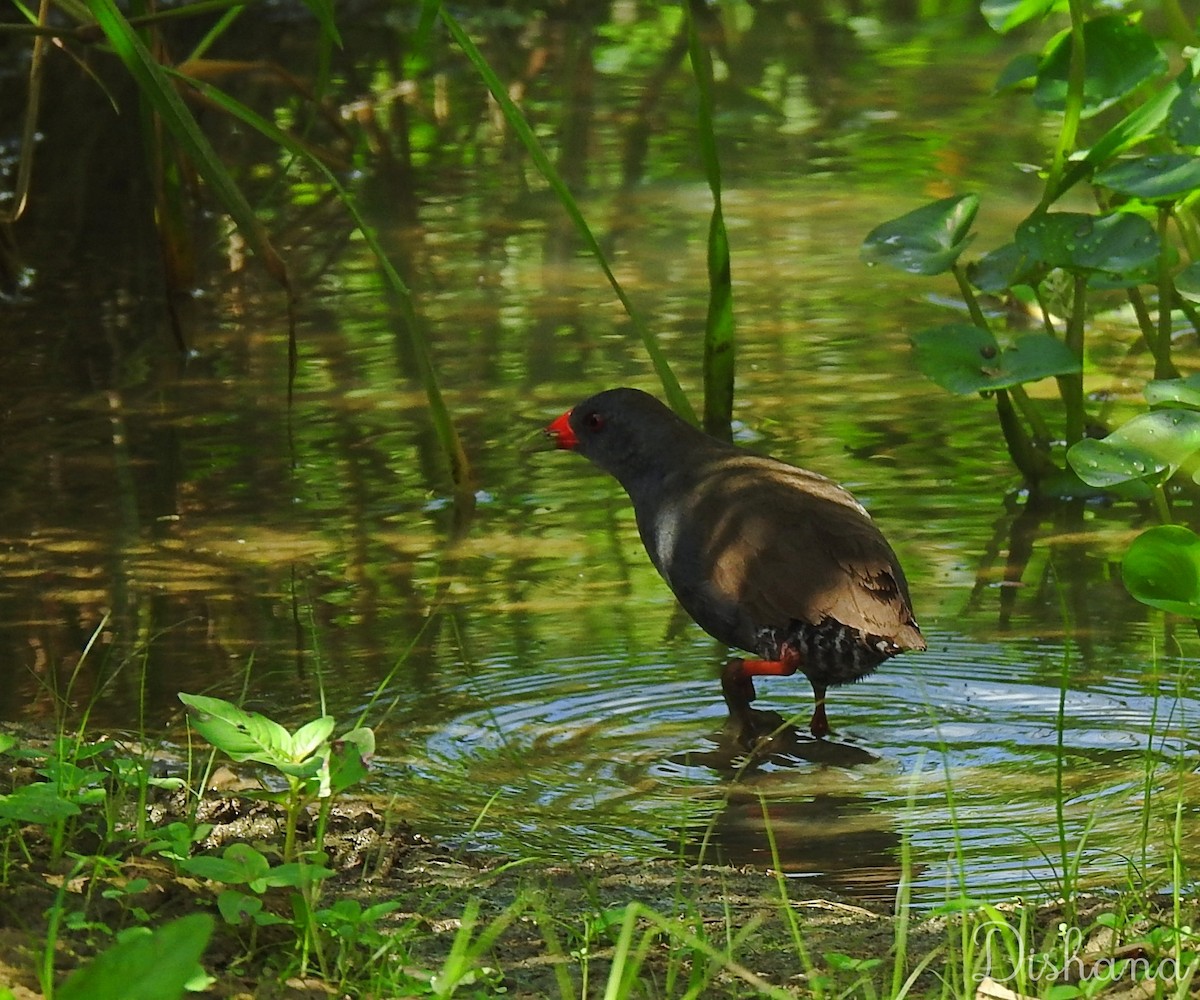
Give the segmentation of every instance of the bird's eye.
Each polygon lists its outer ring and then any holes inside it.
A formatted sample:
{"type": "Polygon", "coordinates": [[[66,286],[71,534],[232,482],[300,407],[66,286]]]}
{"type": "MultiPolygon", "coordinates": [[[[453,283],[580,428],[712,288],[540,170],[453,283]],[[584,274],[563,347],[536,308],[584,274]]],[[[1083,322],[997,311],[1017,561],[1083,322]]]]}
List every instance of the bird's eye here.
{"type": "Polygon", "coordinates": [[[586,429],[593,432],[602,430],[605,425],[605,420],[603,416],[596,412],[590,412],[585,415],[583,422],[586,429]]]}

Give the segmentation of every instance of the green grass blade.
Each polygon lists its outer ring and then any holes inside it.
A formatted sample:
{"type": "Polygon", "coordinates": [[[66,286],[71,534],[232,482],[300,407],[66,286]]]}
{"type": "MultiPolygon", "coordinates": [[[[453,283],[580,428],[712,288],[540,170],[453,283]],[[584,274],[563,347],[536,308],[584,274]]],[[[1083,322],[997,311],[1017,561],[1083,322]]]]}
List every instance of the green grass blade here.
{"type": "Polygon", "coordinates": [[[710,433],[727,439],[731,437],[731,428],[735,367],[735,331],[728,236],[723,218],[721,170],[714,125],[713,73],[710,53],[700,40],[691,6],[685,2],[684,7],[687,12],[689,54],[697,86],[699,147],[713,201],[707,247],[709,298],[704,341],[704,428],[710,433]]]}
{"type": "Polygon", "coordinates": [[[374,232],[365,221],[353,198],[330,169],[303,144],[251,109],[212,85],[171,71],[172,75],[192,86],[212,102],[308,164],[319,173],[337,194],[378,263],[387,284],[398,304],[410,349],[418,368],[418,376],[426,394],[431,422],[448,463],[458,505],[464,516],[472,506],[473,491],[471,467],[440,388],[430,353],[414,303],[412,293],[390,260],[374,232]]]}
{"type": "Polygon", "coordinates": [[[221,161],[177,91],[169,73],[153,56],[113,0],[88,0],[89,9],[114,50],[134,79],[143,95],[192,161],[198,173],[230,215],[237,227],[273,278],[291,294],[291,285],[286,266],[272,245],[265,229],[233,178],[221,161]]]}
{"type": "Polygon", "coordinates": [[[656,339],[644,322],[613,272],[608,260],[585,219],[573,195],[551,162],[524,116],[482,54],[452,14],[441,4],[439,13],[450,34],[479,74],[497,102],[508,124],[525,147],[535,165],[549,185],[581,236],[586,247],[599,264],[640,338],[661,382],[668,402],[674,411],[695,423],[696,416],[656,339]]]}

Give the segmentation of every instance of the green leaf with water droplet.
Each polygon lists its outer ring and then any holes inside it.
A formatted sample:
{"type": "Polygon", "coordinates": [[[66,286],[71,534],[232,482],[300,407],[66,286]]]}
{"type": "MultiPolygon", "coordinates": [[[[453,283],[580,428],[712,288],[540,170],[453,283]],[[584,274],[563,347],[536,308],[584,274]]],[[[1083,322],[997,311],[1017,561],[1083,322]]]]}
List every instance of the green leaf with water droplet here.
{"type": "Polygon", "coordinates": [[[1021,337],[1011,346],[1002,348],[990,332],[969,324],[949,324],[914,334],[913,341],[918,369],[937,384],[953,393],[967,395],[983,391],[1002,389],[1056,375],[1074,374],[1080,371],[1080,362],[1062,342],[1046,334],[1032,334],[1021,337]]]}
{"type": "Polygon", "coordinates": [[[980,11],[991,28],[998,33],[1006,33],[1032,20],[1039,20],[1052,10],[1060,0],[981,0],[980,11]]]}
{"type": "Polygon", "coordinates": [[[938,200],[878,226],[868,234],[861,249],[861,258],[869,264],[884,263],[910,273],[932,275],[948,271],[966,247],[971,237],[969,231],[979,208],[978,195],[968,194],[938,200]]]}
{"type": "Polygon", "coordinates": [[[1172,139],[1181,146],[1200,146],[1200,78],[1182,87],[1179,94],[1171,101],[1167,116],[1167,130],[1172,139]]]}
{"type": "Polygon", "coordinates": [[[1200,411],[1200,374],[1194,374],[1185,378],[1154,380],[1148,383],[1144,390],[1145,397],[1151,406],[1170,404],[1200,411]]]}
{"type": "Polygon", "coordinates": [[[1172,201],[1180,199],[1200,188],[1200,158],[1186,154],[1165,154],[1143,156],[1118,162],[1098,172],[1094,177],[1094,182],[1122,194],[1148,201],[1172,201]]]}
{"type": "Polygon", "coordinates": [[[992,293],[1004,292],[1016,285],[1036,285],[1044,274],[1046,268],[1039,262],[1033,261],[1014,243],[1008,243],[990,252],[968,265],[967,274],[972,284],[981,291],[992,293]]]}
{"type": "Polygon", "coordinates": [[[1164,525],[1149,529],[1132,542],[1123,558],[1122,575],[1126,588],[1135,599],[1152,607],[1193,618],[1200,618],[1200,538],[1188,528],[1177,525],[1164,525]]]}
{"type": "Polygon", "coordinates": [[[1166,409],[1138,415],[1101,440],[1086,439],[1073,445],[1067,452],[1068,462],[1083,481],[1092,487],[1108,488],[1134,482],[1154,484],[1165,482],[1186,461],[1200,450],[1200,413],[1179,409],[1166,409]]]}
{"type": "MultiPolygon", "coordinates": [[[[1129,22],[1121,15],[1095,17],[1083,25],[1085,72],[1083,92],[1083,116],[1091,116],[1110,106],[1167,70],[1168,62],[1149,33],[1138,25],[1129,22]]],[[[1051,43],[1039,69],[1034,94],[1035,102],[1045,110],[1063,110],[1067,96],[1072,48],[1070,31],[1064,31],[1051,43]]]]}
{"type": "Polygon", "coordinates": [[[1140,216],[1124,213],[1096,216],[1084,213],[1057,212],[1033,215],[1019,224],[1015,236],[1016,246],[1033,260],[1040,261],[1047,266],[1082,272],[1100,271],[1112,274],[1128,274],[1153,262],[1159,253],[1160,241],[1152,225],[1140,216]]]}
{"type": "Polygon", "coordinates": [[[1173,282],[1177,291],[1182,295],[1190,299],[1200,299],[1200,262],[1193,262],[1174,275],[1173,282]]]}

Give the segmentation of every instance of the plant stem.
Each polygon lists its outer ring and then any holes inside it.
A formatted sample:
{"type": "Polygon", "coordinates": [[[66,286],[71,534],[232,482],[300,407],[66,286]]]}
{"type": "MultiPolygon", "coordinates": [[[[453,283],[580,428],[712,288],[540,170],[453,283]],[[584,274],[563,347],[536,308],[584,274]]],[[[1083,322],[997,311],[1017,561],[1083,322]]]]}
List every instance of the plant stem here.
{"type": "Polygon", "coordinates": [[[1174,286],[1171,278],[1170,253],[1167,241],[1167,229],[1171,214],[1170,206],[1160,206],[1158,216],[1158,233],[1160,244],[1158,259],[1158,294],[1159,310],[1157,334],[1154,347],[1155,363],[1155,379],[1176,378],[1180,375],[1171,358],[1172,334],[1172,308],[1175,296],[1174,286]]]}
{"type": "Polygon", "coordinates": [[[1018,470],[1030,485],[1038,483],[1051,469],[1047,458],[1035,449],[1024,427],[1018,418],[1008,391],[1000,388],[996,393],[997,412],[1002,431],[1010,456],[1018,470]]]}
{"type": "Polygon", "coordinates": [[[1074,149],[1083,107],[1083,94],[1086,71],[1086,56],[1084,30],[1085,19],[1082,0],[1069,0],[1071,23],[1070,35],[1071,52],[1068,73],[1067,91],[1064,104],[1063,119],[1039,211],[1046,211],[1058,195],[1061,182],[1071,153],[1074,149]]]}
{"type": "Polygon", "coordinates": [[[1082,374],[1087,277],[1077,273],[1074,277],[1074,291],[1071,314],[1069,318],[1065,338],[1066,345],[1079,360],[1081,371],[1077,374],[1059,376],[1057,380],[1065,411],[1065,437],[1068,446],[1082,439],[1084,427],[1083,378],[1082,374]]]}

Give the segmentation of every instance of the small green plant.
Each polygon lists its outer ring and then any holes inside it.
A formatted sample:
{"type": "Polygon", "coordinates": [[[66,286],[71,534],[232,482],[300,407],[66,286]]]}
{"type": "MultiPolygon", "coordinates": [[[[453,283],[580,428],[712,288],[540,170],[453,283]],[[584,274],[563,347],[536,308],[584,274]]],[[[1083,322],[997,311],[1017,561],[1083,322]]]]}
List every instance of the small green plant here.
{"type": "Polygon", "coordinates": [[[292,732],[260,713],[245,711],[222,699],[180,692],[179,697],[192,710],[191,725],[214,747],[236,761],[262,764],[284,779],[286,790],[277,792],[267,787],[252,794],[256,797],[278,802],[286,808],[285,836],[282,852],[283,861],[295,861],[297,823],[304,810],[313,803],[320,803],[321,819],[318,825],[319,844],[333,797],[357,783],[366,775],[366,763],[374,753],[374,734],[368,727],[356,727],[334,740],[335,719],[323,715],[292,732]]]}

